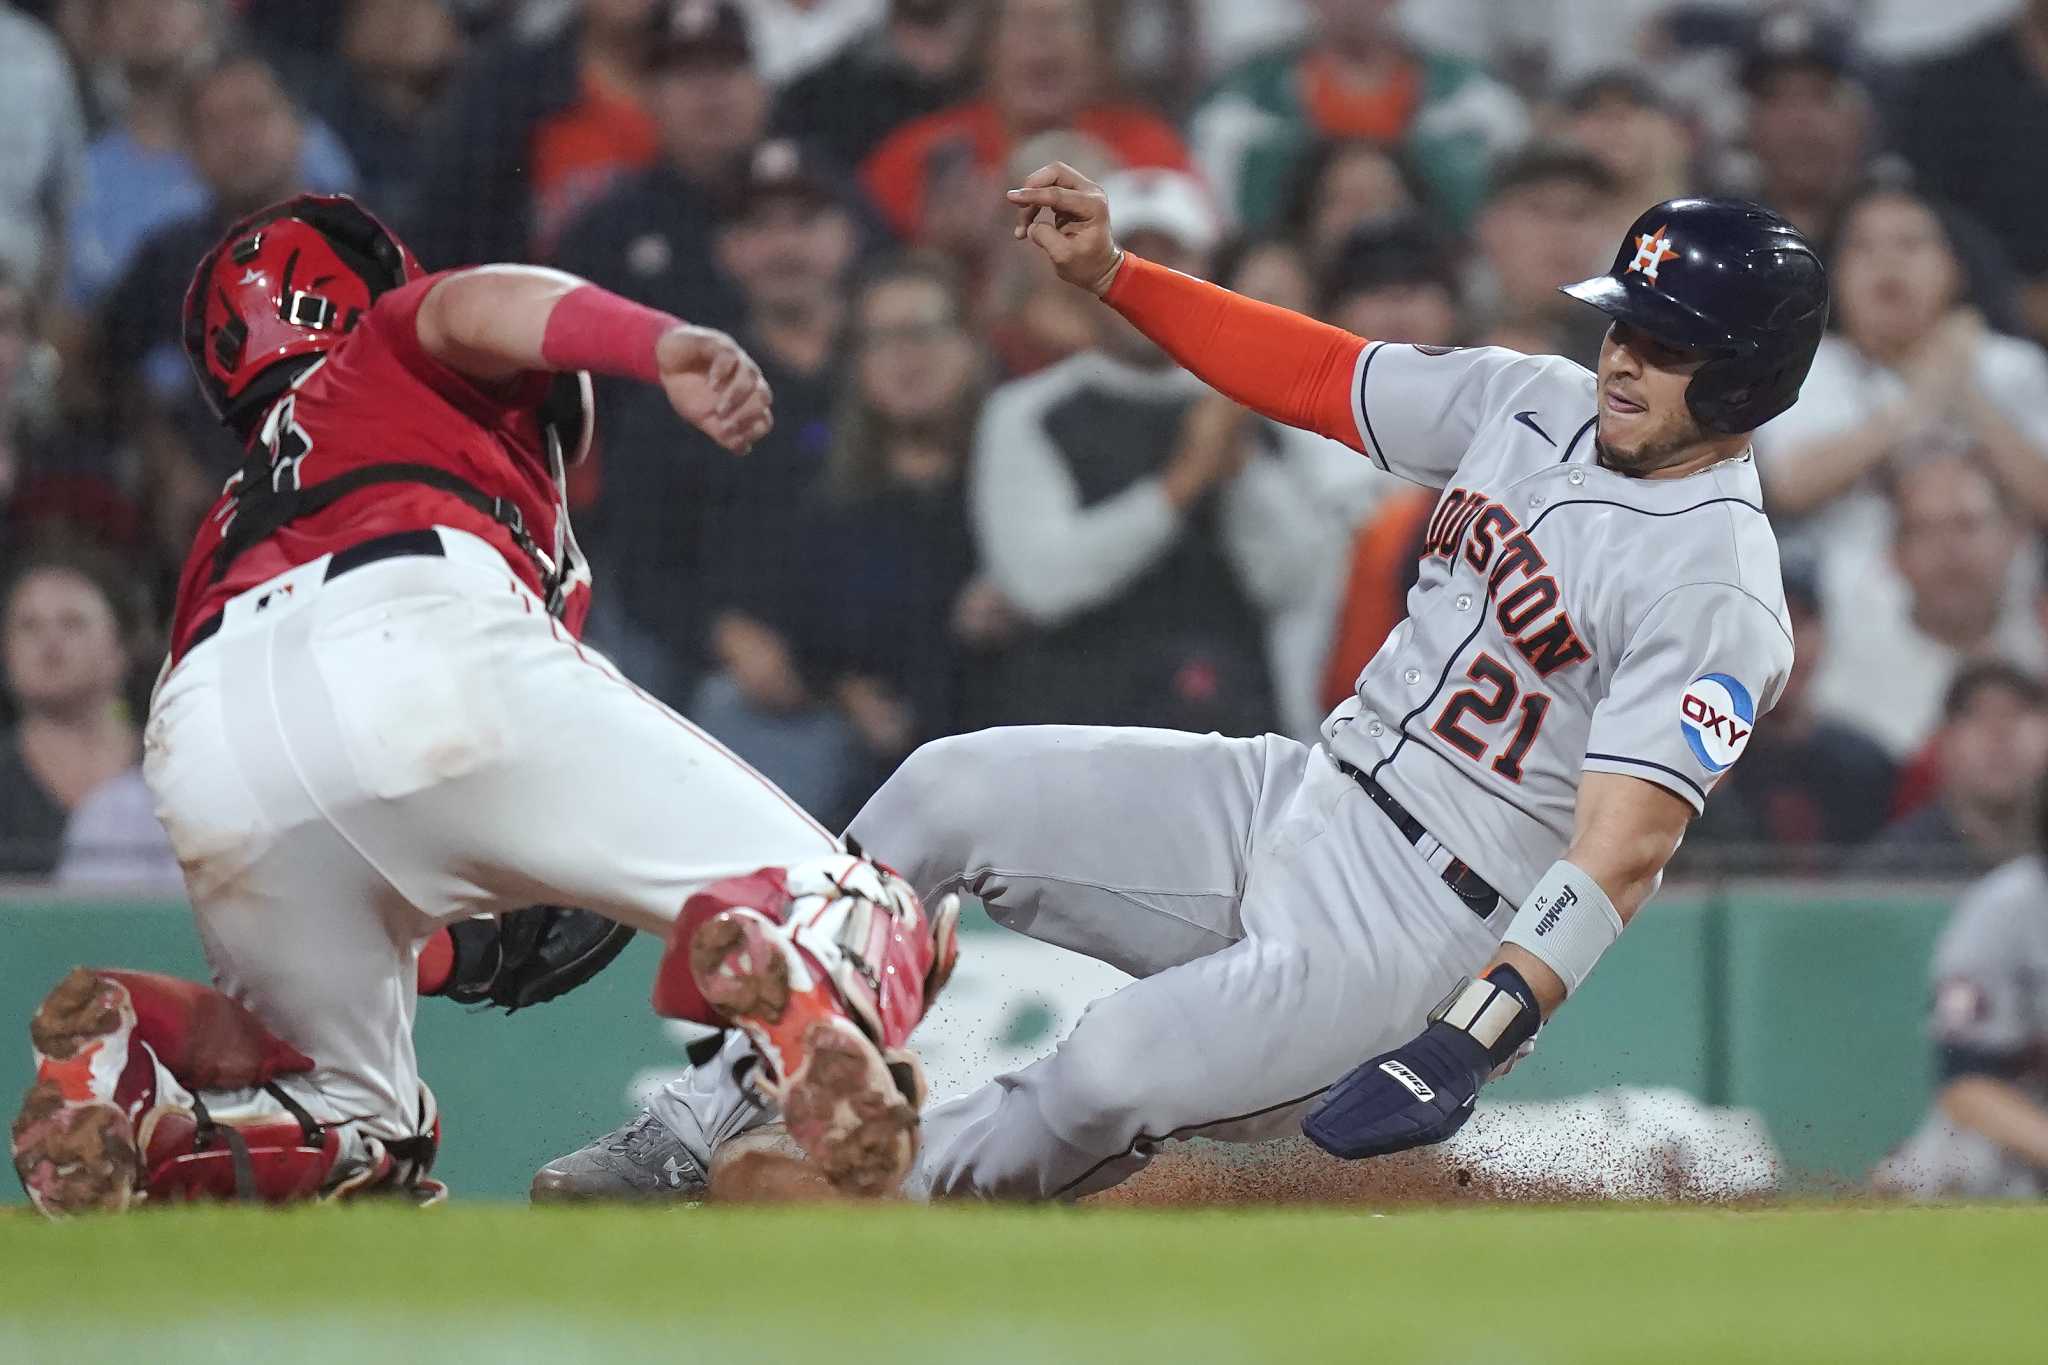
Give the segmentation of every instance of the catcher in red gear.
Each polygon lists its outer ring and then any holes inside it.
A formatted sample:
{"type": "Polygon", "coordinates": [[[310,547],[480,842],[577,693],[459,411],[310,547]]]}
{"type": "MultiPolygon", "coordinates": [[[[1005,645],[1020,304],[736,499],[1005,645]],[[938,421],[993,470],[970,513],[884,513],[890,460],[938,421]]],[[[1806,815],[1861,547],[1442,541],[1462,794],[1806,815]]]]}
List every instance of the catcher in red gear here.
{"type": "MultiPolygon", "coordinates": [[[[201,527],[181,577],[168,658],[145,727],[145,774],[182,867],[215,987],[136,972],[79,968],[56,986],[30,1021],[39,1070],[11,1132],[15,1166],[34,1205],[53,1217],[168,1197],[295,1199],[391,1189],[429,1200],[440,1119],[413,1055],[411,1025],[424,945],[430,982],[525,1004],[562,982],[497,980],[504,958],[467,968],[442,930],[538,904],[576,906],[668,942],[653,1001],[663,1014],[742,1029],[760,1052],[763,1085],[791,1116],[796,1136],[843,1189],[876,1192],[898,1180],[913,1156],[921,1082],[903,1044],[952,963],[954,905],[927,911],[899,878],[858,856],[719,744],[633,686],[578,637],[591,582],[564,506],[566,470],[590,445],[589,373],[659,385],[680,417],[740,455],[771,426],[773,398],[753,361],[732,340],[550,270],[501,264],[429,275],[384,225],[348,198],[300,196],[236,223],[198,266],[185,302],[182,342],[208,400],[248,453],[201,527]]],[[[519,936],[546,965],[590,959],[542,933],[519,936]]]]}

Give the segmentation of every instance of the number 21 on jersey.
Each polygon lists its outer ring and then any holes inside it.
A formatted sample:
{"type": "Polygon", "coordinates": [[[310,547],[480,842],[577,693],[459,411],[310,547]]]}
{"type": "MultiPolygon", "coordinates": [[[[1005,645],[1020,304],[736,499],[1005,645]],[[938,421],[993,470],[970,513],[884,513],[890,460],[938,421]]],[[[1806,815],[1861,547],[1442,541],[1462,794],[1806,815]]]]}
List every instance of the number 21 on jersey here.
{"type": "Polygon", "coordinates": [[[1514,726],[1490,764],[1493,770],[1514,783],[1523,780],[1523,763],[1534,744],[1552,703],[1549,696],[1534,692],[1523,695],[1514,674],[1504,663],[1483,651],[1471,663],[1466,676],[1477,686],[1463,688],[1451,695],[1430,728],[1451,747],[1475,762],[1485,762],[1492,743],[1466,727],[1473,722],[1495,729],[1514,716],[1514,726]]]}

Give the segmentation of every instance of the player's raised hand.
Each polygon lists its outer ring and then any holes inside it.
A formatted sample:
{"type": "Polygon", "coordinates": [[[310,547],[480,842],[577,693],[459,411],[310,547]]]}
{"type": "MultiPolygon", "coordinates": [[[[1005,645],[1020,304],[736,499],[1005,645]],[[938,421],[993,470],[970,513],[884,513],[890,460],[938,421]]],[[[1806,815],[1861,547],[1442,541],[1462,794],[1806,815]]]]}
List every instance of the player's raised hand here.
{"type": "Polygon", "coordinates": [[[672,328],[657,341],[655,355],[661,385],[677,413],[733,454],[744,454],[773,428],[772,392],[755,361],[732,337],[720,331],[686,324],[672,328]]]}
{"type": "Polygon", "coordinates": [[[1064,162],[1053,162],[1030,175],[1021,187],[1007,191],[1006,199],[1018,213],[1013,233],[1019,240],[1029,240],[1044,251],[1063,280],[1101,296],[1113,280],[1123,255],[1111,237],[1109,206],[1101,187],[1064,162]]]}

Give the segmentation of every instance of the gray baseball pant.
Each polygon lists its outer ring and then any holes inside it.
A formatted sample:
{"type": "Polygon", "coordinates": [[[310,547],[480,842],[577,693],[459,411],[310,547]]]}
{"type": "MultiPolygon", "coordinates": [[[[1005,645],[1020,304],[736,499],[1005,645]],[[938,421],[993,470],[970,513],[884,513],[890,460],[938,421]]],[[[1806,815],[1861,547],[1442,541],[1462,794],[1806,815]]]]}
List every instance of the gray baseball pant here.
{"type": "Polygon", "coordinates": [[[1051,1055],[925,1112],[921,1154],[907,1191],[916,1196],[1064,1200],[1107,1188],[1137,1172],[1166,1141],[1196,1135],[1251,1142],[1294,1131],[1303,1110],[1346,1070],[1418,1032],[1430,1007],[1492,954],[1514,907],[1480,918],[1437,875],[1451,855],[1427,840],[1415,847],[1326,753],[1274,735],[1249,740],[1131,728],[1003,728],[937,741],[916,751],[856,817],[848,833],[930,897],[952,889],[976,893],[1001,925],[1116,966],[1140,979],[1093,1003],[1051,1055]]]}

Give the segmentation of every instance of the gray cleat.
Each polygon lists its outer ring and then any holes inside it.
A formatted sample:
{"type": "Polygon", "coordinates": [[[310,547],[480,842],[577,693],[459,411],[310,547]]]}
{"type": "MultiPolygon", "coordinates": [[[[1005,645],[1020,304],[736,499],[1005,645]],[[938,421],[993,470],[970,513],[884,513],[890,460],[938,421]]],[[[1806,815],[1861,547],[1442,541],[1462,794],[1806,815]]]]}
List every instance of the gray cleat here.
{"type": "Polygon", "coordinates": [[[703,1165],[687,1146],[649,1111],[643,1111],[627,1125],[541,1167],[531,1183],[530,1198],[535,1203],[680,1201],[693,1202],[703,1200],[710,1184],[703,1165]]]}

